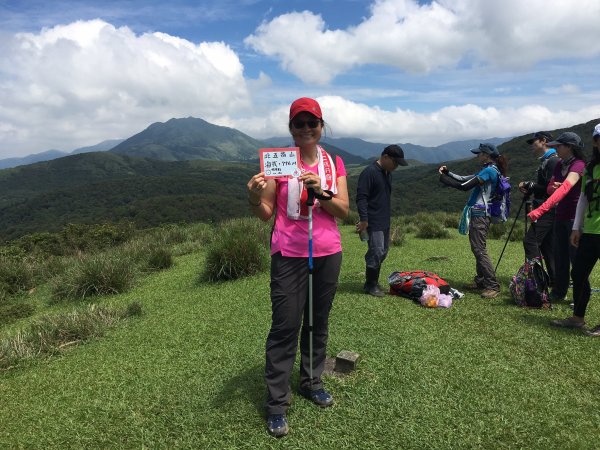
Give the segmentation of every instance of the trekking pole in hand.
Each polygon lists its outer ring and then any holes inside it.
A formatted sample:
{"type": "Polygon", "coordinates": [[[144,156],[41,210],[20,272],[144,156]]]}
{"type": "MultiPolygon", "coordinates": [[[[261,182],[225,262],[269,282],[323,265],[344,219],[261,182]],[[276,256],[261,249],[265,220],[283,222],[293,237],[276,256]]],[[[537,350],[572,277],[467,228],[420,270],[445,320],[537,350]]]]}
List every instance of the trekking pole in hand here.
{"type": "MultiPolygon", "coordinates": [[[[494,271],[496,272],[501,261],[505,250],[510,239],[510,237],[512,233],[517,221],[523,206],[528,199],[529,195],[525,195],[519,207],[512,225],[508,235],[504,246],[494,271]]],[[[524,220],[527,220],[527,216],[526,214],[526,219],[524,220]]]]}
{"type": "Polygon", "coordinates": [[[312,242],[313,222],[312,211],[314,203],[315,194],[314,189],[308,187],[308,196],[306,204],[308,207],[308,287],[309,331],[309,366],[310,388],[312,392],[313,380],[313,285],[312,281],[313,269],[313,240],[312,242]]]}

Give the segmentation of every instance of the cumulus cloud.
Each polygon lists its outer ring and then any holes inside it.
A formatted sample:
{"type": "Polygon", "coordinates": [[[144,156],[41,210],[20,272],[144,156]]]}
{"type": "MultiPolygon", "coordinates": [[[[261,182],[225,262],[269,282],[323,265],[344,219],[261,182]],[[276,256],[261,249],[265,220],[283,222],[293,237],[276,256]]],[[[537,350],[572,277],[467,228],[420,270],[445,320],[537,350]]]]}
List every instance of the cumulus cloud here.
{"type": "Polygon", "coordinates": [[[1,151],[12,152],[39,151],[50,147],[69,150],[77,146],[94,144],[106,138],[127,137],[154,122],[176,117],[196,116],[208,119],[249,107],[250,98],[241,62],[235,52],[223,42],[205,42],[198,44],[159,32],[137,35],[126,27],[117,28],[101,20],[90,20],[44,29],[39,33],[20,33],[2,41],[0,64],[0,133],[1,151]]]}
{"type": "MultiPolygon", "coordinates": [[[[508,137],[526,134],[539,129],[554,129],[589,121],[592,117],[600,117],[600,106],[585,107],[575,110],[552,109],[541,105],[531,105],[515,108],[509,107],[501,108],[489,107],[485,108],[471,104],[456,106],[448,106],[429,113],[420,113],[409,110],[396,109],[392,111],[351,101],[339,96],[316,97],[321,105],[326,122],[333,137],[355,137],[374,142],[389,143],[418,143],[424,145],[438,145],[448,142],[458,140],[499,137],[508,137]]],[[[281,106],[261,120],[231,122],[228,126],[236,126],[254,136],[270,137],[274,128],[280,136],[286,134],[288,107],[281,106]]]]}
{"type": "Polygon", "coordinates": [[[594,56],[600,54],[600,29],[597,25],[597,19],[600,15],[600,2],[593,0],[576,0],[569,2],[558,0],[507,0],[495,2],[476,0],[440,0],[429,3],[420,3],[415,0],[378,0],[371,7],[371,15],[360,23],[342,30],[330,30],[321,16],[308,11],[284,14],[260,25],[254,34],[246,38],[245,43],[257,51],[278,60],[283,68],[307,83],[325,84],[355,66],[370,64],[390,65],[408,72],[424,73],[461,64],[484,64],[507,69],[525,69],[541,61],[564,57],[573,58],[594,56]]]}

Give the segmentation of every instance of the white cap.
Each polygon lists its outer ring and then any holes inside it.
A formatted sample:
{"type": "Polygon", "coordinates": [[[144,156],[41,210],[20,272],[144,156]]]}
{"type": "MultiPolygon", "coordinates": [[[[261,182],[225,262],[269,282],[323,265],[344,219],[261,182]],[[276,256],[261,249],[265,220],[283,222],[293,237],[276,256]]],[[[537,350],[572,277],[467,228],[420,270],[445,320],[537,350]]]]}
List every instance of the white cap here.
{"type": "Polygon", "coordinates": [[[600,123],[595,126],[592,136],[593,137],[600,135],[600,123]]]}

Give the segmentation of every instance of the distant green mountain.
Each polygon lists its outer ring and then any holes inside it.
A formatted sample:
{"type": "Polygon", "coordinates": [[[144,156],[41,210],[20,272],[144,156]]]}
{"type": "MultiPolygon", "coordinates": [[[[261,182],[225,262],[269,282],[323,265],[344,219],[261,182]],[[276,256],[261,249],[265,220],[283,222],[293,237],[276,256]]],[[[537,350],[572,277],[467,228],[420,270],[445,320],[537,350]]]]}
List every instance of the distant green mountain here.
{"type": "MultiPolygon", "coordinates": [[[[187,222],[213,222],[249,214],[246,198],[246,183],[259,169],[257,162],[232,162],[201,160],[167,162],[148,158],[139,158],[107,152],[80,154],[0,171],[0,241],[15,238],[28,233],[59,230],[67,223],[97,223],[105,221],[131,220],[142,228],[168,223],[187,222]]],[[[394,215],[413,214],[420,211],[446,210],[459,214],[469,194],[444,187],[439,183],[438,164],[414,164],[393,172],[392,210],[394,215]]],[[[509,175],[514,186],[520,181],[534,178],[537,161],[526,142],[530,135],[515,138],[501,145],[498,149],[509,159],[509,175]]],[[[583,137],[587,156],[591,156],[591,135],[593,128],[600,120],[595,120],[568,128],[583,137]]],[[[471,158],[447,163],[451,170],[461,174],[472,174],[479,170],[476,160],[471,158]]],[[[355,209],[356,182],[362,167],[355,166],[349,170],[348,181],[351,209],[355,209]]],[[[515,188],[513,192],[513,213],[517,209],[522,197],[515,188]]],[[[555,137],[566,129],[552,131],[555,137]]]]}
{"type": "Polygon", "coordinates": [[[35,154],[28,155],[24,157],[7,158],[0,160],[0,169],[12,168],[20,165],[24,165],[31,164],[42,161],[46,161],[51,160],[62,157],[67,155],[68,153],[57,150],[49,150],[44,152],[35,154]]]}
{"type": "MultiPolygon", "coordinates": [[[[409,143],[396,143],[404,149],[406,159],[416,160],[426,163],[438,163],[438,162],[462,159],[469,156],[470,149],[477,147],[481,142],[492,143],[495,145],[499,145],[511,139],[509,138],[493,138],[489,139],[455,141],[449,142],[438,146],[432,147],[423,146],[409,143]]],[[[357,138],[325,138],[324,142],[328,142],[353,154],[368,158],[379,156],[385,147],[390,144],[368,142],[357,138]]]]}
{"type": "Polygon", "coordinates": [[[142,228],[155,226],[166,223],[189,222],[217,222],[227,218],[243,216],[248,212],[245,184],[259,169],[258,164],[198,160],[175,162],[167,162],[144,158],[135,158],[106,152],[80,154],[46,162],[0,171],[0,241],[11,239],[30,233],[44,231],[59,231],[66,223],[97,223],[105,221],[131,220],[142,228]]]}
{"type": "Polygon", "coordinates": [[[74,155],[76,154],[93,152],[106,151],[111,149],[125,140],[123,139],[110,139],[101,142],[95,145],[78,148],[72,151],[70,154],[74,155]]]}
{"type": "Polygon", "coordinates": [[[179,161],[201,159],[228,161],[244,161],[256,159],[259,148],[265,144],[235,129],[214,125],[202,119],[189,117],[180,119],[171,119],[164,123],[157,122],[151,125],[143,131],[125,140],[109,151],[121,155],[158,159],[164,161],[179,161]]]}

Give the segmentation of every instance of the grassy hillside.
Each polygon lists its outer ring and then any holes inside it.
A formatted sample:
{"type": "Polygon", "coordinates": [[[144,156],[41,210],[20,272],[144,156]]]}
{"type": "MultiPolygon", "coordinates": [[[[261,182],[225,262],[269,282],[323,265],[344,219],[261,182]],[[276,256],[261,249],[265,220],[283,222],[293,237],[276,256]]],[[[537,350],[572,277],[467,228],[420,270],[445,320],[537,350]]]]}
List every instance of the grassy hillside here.
{"type": "MultiPolygon", "coordinates": [[[[0,447],[5,448],[383,448],[527,448],[536,449],[597,448],[594,430],[600,415],[595,405],[600,378],[597,368],[597,341],[578,332],[551,328],[548,320],[569,314],[568,305],[557,305],[553,311],[528,310],[515,307],[507,294],[508,279],[522,261],[521,243],[510,243],[499,271],[504,293],[492,301],[468,293],[450,309],[425,309],[408,300],[390,296],[378,299],[362,294],[365,246],[348,226],[343,228],[344,261],[330,322],[329,356],[346,349],[360,353],[358,370],[345,377],[324,378],[337,403],[325,411],[295,395],[289,414],[291,434],[279,441],[267,436],[261,407],[264,400],[264,343],[271,319],[267,273],[227,283],[211,284],[198,281],[205,255],[202,251],[177,258],[175,268],[148,276],[129,293],[99,299],[100,304],[120,306],[135,300],[142,305],[143,315],[87,344],[64,349],[60,356],[39,359],[0,374],[0,447]]],[[[456,288],[473,276],[474,264],[466,239],[454,233],[450,240],[421,240],[409,235],[404,246],[392,248],[382,271],[430,269],[445,277],[456,288]]],[[[600,303],[594,294],[588,316],[591,325],[600,321],[600,303]]],[[[43,306],[47,291],[42,287],[25,300],[43,306]]],[[[495,262],[504,242],[490,241],[490,251],[495,262]]],[[[24,321],[0,332],[0,338],[24,325],[24,321]]],[[[52,307],[54,312],[71,308],[61,303],[52,307]]],[[[600,286],[597,270],[593,275],[592,286],[600,286]]],[[[294,390],[297,383],[297,366],[291,381],[294,390]]]]}
{"type": "MultiPolygon", "coordinates": [[[[55,231],[67,223],[95,223],[106,220],[131,220],[139,227],[151,227],[159,224],[200,221],[212,222],[248,214],[245,186],[250,177],[258,171],[258,162],[225,162],[202,160],[165,162],[147,158],[137,158],[104,152],[76,155],[51,161],[0,171],[0,240],[12,239],[35,231],[55,231]]],[[[461,211],[469,194],[442,186],[439,182],[438,164],[414,164],[394,172],[392,210],[395,215],[412,214],[421,211],[461,211]]],[[[513,184],[513,212],[517,210],[522,198],[516,187],[519,181],[533,179],[538,162],[526,142],[530,135],[516,138],[500,146],[500,150],[509,159],[509,175],[513,184]]],[[[366,163],[357,157],[348,161],[348,183],[352,209],[354,209],[357,178],[366,163]]],[[[475,173],[480,169],[474,158],[448,163],[452,171],[461,174],[475,173]]],[[[591,153],[591,132],[598,119],[570,128],[583,137],[588,157],[591,153]]],[[[564,130],[556,130],[556,136],[564,130]]]]}

